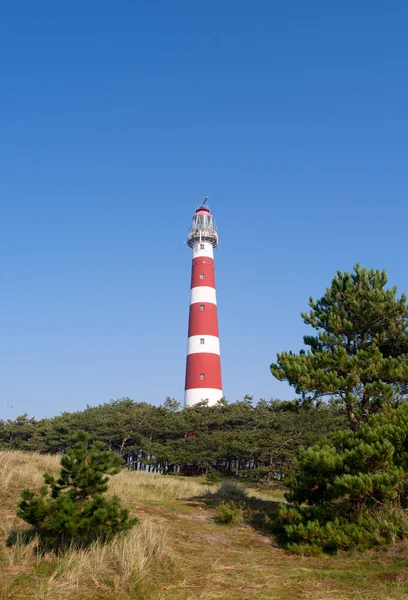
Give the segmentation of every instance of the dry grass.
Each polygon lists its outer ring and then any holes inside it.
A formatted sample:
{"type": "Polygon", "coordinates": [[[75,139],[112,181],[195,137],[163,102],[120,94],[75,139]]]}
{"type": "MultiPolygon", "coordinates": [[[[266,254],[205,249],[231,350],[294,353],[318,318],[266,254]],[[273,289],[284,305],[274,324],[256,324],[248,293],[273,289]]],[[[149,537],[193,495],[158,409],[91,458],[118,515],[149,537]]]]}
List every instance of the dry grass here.
{"type": "Polygon", "coordinates": [[[138,527],[127,533],[119,536],[110,543],[103,545],[96,543],[86,550],[81,551],[73,550],[68,552],[58,560],[56,567],[47,582],[45,598],[56,598],[71,597],[80,593],[84,588],[109,594],[113,590],[121,590],[124,595],[137,598],[142,596],[138,595],[138,587],[142,580],[152,575],[155,565],[159,563],[171,565],[167,531],[151,519],[147,518],[142,521],[138,527]]]}
{"type": "Polygon", "coordinates": [[[12,452],[3,452],[0,452],[0,492],[2,499],[10,493],[13,494],[15,490],[24,487],[38,487],[44,484],[42,474],[47,471],[51,473],[57,473],[59,468],[59,457],[34,453],[30,454],[16,451],[12,452]]]}
{"type": "Polygon", "coordinates": [[[138,471],[123,471],[113,478],[110,487],[112,493],[117,495],[122,498],[136,498],[138,502],[151,502],[155,503],[164,501],[185,500],[196,496],[200,496],[207,490],[214,489],[214,486],[204,485],[195,478],[190,478],[170,476],[166,476],[138,471]]]}
{"type": "MultiPolygon", "coordinates": [[[[35,540],[26,545],[18,535],[16,544],[8,548],[5,541],[11,528],[24,529],[24,524],[15,520],[15,509],[21,490],[25,487],[41,487],[43,471],[58,472],[59,457],[13,452],[0,454],[0,600],[55,600],[59,599],[86,600],[369,600],[400,600],[408,598],[408,543],[401,543],[376,551],[307,558],[289,555],[275,546],[274,540],[266,536],[260,525],[223,527],[215,522],[217,493],[218,486],[211,486],[209,495],[204,495],[209,488],[197,479],[155,475],[125,471],[111,479],[111,489],[141,520],[133,530],[104,546],[95,544],[86,551],[70,551],[61,557],[37,555],[35,540]]],[[[270,511],[282,497],[282,490],[271,492],[246,489],[252,511],[270,511]]]]}
{"type": "Polygon", "coordinates": [[[214,493],[219,497],[224,499],[239,500],[245,500],[248,496],[247,492],[242,485],[233,480],[225,479],[221,483],[214,493]]]}

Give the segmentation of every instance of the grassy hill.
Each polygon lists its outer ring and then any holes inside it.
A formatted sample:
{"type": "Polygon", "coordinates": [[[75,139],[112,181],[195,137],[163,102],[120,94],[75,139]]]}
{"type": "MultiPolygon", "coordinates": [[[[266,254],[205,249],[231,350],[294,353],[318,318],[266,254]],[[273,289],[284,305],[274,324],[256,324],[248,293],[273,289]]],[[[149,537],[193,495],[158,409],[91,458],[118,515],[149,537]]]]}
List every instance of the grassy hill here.
{"type": "Polygon", "coordinates": [[[23,544],[18,533],[25,529],[25,524],[15,518],[16,505],[23,487],[39,488],[42,484],[42,472],[58,473],[59,457],[18,452],[0,452],[0,599],[43,600],[65,599],[76,600],[272,600],[331,600],[337,599],[400,600],[408,598],[408,543],[402,543],[374,551],[308,558],[291,555],[277,547],[273,539],[262,529],[262,516],[265,511],[272,512],[283,498],[281,491],[263,492],[248,490],[250,510],[245,525],[225,526],[215,522],[217,498],[204,493],[209,488],[198,479],[171,477],[124,471],[111,479],[110,492],[117,495],[140,519],[140,523],[126,536],[118,538],[106,546],[95,545],[86,551],[72,551],[58,558],[50,554],[39,556],[35,550],[35,543],[23,544]],[[13,545],[6,545],[10,532],[13,545]]]}

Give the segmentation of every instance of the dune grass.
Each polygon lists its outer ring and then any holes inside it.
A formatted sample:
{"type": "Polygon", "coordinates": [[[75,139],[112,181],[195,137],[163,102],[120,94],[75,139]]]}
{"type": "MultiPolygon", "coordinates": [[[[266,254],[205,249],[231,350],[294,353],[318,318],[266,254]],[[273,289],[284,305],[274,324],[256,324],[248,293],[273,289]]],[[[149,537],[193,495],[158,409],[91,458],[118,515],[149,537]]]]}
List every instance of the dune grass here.
{"type": "Polygon", "coordinates": [[[336,556],[306,557],[290,555],[277,547],[274,540],[263,531],[261,515],[265,512],[273,513],[282,497],[281,489],[266,491],[236,488],[235,483],[210,486],[195,478],[167,477],[145,473],[124,471],[111,479],[110,494],[117,494],[140,520],[134,529],[104,546],[96,544],[83,551],[72,550],[57,558],[54,554],[39,555],[35,539],[27,542],[22,538],[26,525],[15,517],[16,504],[23,487],[39,488],[43,484],[42,473],[48,471],[55,474],[59,469],[59,457],[17,452],[0,452],[0,600],[54,600],[58,599],[87,600],[254,600],[400,600],[408,598],[408,544],[404,542],[364,553],[341,553],[336,556]],[[218,503],[226,501],[233,493],[237,494],[253,516],[251,523],[223,526],[216,523],[218,503]],[[13,532],[13,545],[7,545],[6,539],[13,532]]]}

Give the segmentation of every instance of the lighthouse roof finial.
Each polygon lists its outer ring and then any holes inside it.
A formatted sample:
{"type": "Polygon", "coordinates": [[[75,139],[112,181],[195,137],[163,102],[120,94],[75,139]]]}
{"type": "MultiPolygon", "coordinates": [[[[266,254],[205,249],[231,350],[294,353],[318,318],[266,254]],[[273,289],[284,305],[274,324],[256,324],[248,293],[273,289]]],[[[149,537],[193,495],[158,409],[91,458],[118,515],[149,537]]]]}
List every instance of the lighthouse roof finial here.
{"type": "Polygon", "coordinates": [[[198,213],[205,212],[210,214],[210,210],[207,203],[207,206],[205,206],[208,200],[208,196],[206,196],[203,202],[200,203],[196,209],[196,214],[198,213]]]}

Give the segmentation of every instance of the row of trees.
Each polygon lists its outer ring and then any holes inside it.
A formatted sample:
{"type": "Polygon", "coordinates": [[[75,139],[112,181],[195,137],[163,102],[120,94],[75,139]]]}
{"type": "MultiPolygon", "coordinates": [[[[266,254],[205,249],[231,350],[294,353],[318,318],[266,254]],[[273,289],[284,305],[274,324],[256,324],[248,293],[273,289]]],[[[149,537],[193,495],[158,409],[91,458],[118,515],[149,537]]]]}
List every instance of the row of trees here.
{"type": "Polygon", "coordinates": [[[180,470],[184,472],[199,472],[213,466],[227,473],[237,473],[244,476],[266,473],[289,468],[298,446],[314,443],[322,431],[337,430],[345,426],[346,420],[341,410],[324,404],[260,400],[255,406],[251,397],[247,396],[243,401],[230,404],[222,400],[218,406],[210,407],[202,405],[182,410],[174,400],[167,399],[163,406],[153,406],[146,403],[137,403],[127,398],[117,400],[74,413],[64,413],[53,418],[37,420],[24,415],[14,420],[0,421],[0,448],[55,453],[60,453],[70,446],[75,432],[81,430],[88,433],[92,441],[97,440],[119,453],[135,468],[158,469],[165,473],[180,470]]]}

